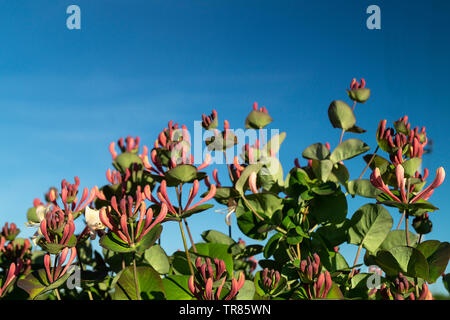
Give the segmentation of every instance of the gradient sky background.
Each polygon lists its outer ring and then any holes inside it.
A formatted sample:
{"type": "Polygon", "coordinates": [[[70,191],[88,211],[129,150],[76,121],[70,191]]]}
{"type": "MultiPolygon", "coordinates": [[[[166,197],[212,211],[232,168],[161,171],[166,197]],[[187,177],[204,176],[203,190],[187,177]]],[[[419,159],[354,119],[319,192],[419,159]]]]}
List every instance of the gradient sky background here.
{"type": "MultiPolygon", "coordinates": [[[[333,149],[338,142],[340,132],[329,124],[326,110],[333,99],[347,100],[345,91],[353,77],[364,77],[372,91],[370,101],[356,108],[357,124],[368,131],[360,137],[375,149],[374,135],[379,120],[385,118],[391,123],[407,113],[413,126],[425,126],[434,146],[432,154],[424,156],[424,166],[429,168],[433,179],[438,166],[449,168],[449,61],[450,1],[273,1],[222,1],[204,0],[188,1],[110,0],[36,1],[1,1],[0,8],[0,134],[2,138],[0,164],[0,223],[15,221],[24,232],[21,236],[30,236],[35,231],[24,227],[26,212],[35,197],[42,197],[50,186],[58,186],[63,178],[73,181],[74,175],[79,175],[82,187],[106,184],[105,171],[112,166],[108,145],[122,136],[139,134],[144,144],[151,146],[160,130],[172,119],[193,128],[193,122],[215,107],[221,120],[228,119],[233,128],[241,128],[254,100],[266,106],[274,119],[271,127],[288,133],[279,155],[286,173],[309,144],[329,141],[333,149]],[[66,8],[73,3],[79,5],[82,13],[82,30],[66,29],[66,8]],[[382,30],[366,29],[366,8],[372,4],[380,5],[382,30]]],[[[429,238],[448,241],[450,222],[448,194],[450,186],[447,180],[430,198],[441,210],[430,215],[435,229],[429,238]]],[[[190,224],[196,240],[200,242],[200,231],[213,228],[225,232],[224,216],[211,210],[193,217],[190,224]]],[[[167,224],[161,241],[169,254],[182,246],[177,225],[167,224]]],[[[346,162],[355,180],[364,166],[361,158],[346,162]]],[[[367,200],[349,199],[349,217],[367,200]]],[[[356,246],[348,246],[341,249],[350,264],[354,258],[356,246]]],[[[440,278],[432,290],[443,293],[440,278]]],[[[400,215],[391,209],[395,227],[400,215]]]]}

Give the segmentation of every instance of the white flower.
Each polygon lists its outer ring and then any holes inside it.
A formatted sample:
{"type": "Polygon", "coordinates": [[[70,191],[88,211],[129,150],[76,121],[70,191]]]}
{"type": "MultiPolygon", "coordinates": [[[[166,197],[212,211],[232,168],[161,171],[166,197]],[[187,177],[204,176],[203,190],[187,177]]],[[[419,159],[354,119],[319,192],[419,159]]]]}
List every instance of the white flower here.
{"type": "Polygon", "coordinates": [[[91,240],[95,239],[97,230],[103,230],[106,228],[103,224],[100,219],[99,210],[95,210],[90,208],[91,207],[86,207],[85,212],[85,217],[86,223],[88,227],[90,230],[91,240]]]}

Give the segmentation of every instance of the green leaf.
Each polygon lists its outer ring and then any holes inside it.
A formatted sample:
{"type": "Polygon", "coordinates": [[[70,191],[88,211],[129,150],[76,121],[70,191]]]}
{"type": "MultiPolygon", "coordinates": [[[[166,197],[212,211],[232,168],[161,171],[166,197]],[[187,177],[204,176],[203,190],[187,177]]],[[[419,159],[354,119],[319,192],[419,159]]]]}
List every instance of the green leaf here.
{"type": "Polygon", "coordinates": [[[141,159],[136,153],[130,152],[124,152],[117,156],[113,162],[113,164],[115,168],[123,173],[125,173],[127,168],[128,169],[132,169],[132,165],[133,167],[135,163],[143,167],[143,164],[141,159]]]}
{"type": "Polygon", "coordinates": [[[236,300],[252,300],[254,299],[255,291],[255,284],[250,280],[245,280],[243,287],[240,289],[236,297],[236,300]]]}
{"type": "Polygon", "coordinates": [[[415,175],[419,168],[422,163],[422,159],[420,158],[414,157],[416,158],[411,158],[405,161],[401,164],[403,166],[404,170],[404,174],[406,178],[415,177],[415,175]]]}
{"type": "Polygon", "coordinates": [[[102,236],[100,240],[100,245],[104,248],[110,250],[114,252],[121,253],[134,252],[135,250],[136,249],[130,247],[127,243],[123,241],[114,233],[110,231],[102,236]]]}
{"type": "Polygon", "coordinates": [[[310,214],[316,219],[317,223],[324,223],[328,222],[333,223],[338,223],[342,222],[345,218],[347,214],[347,201],[345,196],[341,190],[331,195],[323,196],[317,196],[311,201],[310,210],[310,214]]]}
{"type": "Polygon", "coordinates": [[[338,190],[338,186],[335,182],[327,181],[329,182],[321,183],[312,187],[311,190],[313,192],[318,195],[323,195],[321,196],[329,195],[334,193],[338,190]]]}
{"type": "MultiPolygon", "coordinates": [[[[244,207],[238,205],[236,212],[237,223],[240,230],[247,236],[253,239],[258,240],[264,240],[267,236],[267,231],[262,232],[260,231],[267,228],[268,224],[265,222],[260,220],[255,216],[253,212],[249,210],[239,209],[244,207]]],[[[241,200],[238,201],[241,202],[241,200]]]]}
{"type": "Polygon", "coordinates": [[[190,276],[188,275],[169,275],[162,279],[163,285],[167,300],[189,300],[193,299],[193,295],[190,292],[188,288],[188,283],[190,276]]]}
{"type": "Polygon", "coordinates": [[[246,128],[257,129],[263,128],[272,122],[272,119],[270,115],[261,111],[256,110],[252,110],[245,120],[245,126],[246,128]]]}
{"type": "Polygon", "coordinates": [[[143,252],[152,246],[159,238],[161,234],[163,228],[161,224],[157,224],[145,235],[142,238],[136,245],[136,251],[141,253],[143,252]]]}
{"type": "MultiPolygon", "coordinates": [[[[228,251],[229,245],[222,244],[216,243],[198,243],[194,246],[196,246],[197,251],[196,255],[205,257],[216,258],[224,261],[228,274],[233,274],[233,259],[232,255],[228,251]]],[[[193,247],[189,251],[193,253],[193,247]]]]}
{"type": "Polygon", "coordinates": [[[346,186],[346,185],[349,180],[349,173],[347,169],[344,164],[338,163],[333,166],[333,167],[332,171],[328,179],[329,180],[334,182],[339,183],[344,186],[346,186]]]}
{"type": "Polygon", "coordinates": [[[388,235],[393,224],[393,220],[388,211],[383,206],[376,204],[367,204],[357,210],[351,219],[351,226],[348,232],[349,236],[349,243],[357,245],[361,245],[370,252],[374,252],[382,243],[388,235]]]}
{"type": "Polygon", "coordinates": [[[348,96],[349,94],[350,99],[359,103],[364,103],[369,99],[370,95],[370,89],[368,88],[358,88],[360,89],[347,90],[348,96]]]}
{"type": "Polygon", "coordinates": [[[363,179],[358,179],[360,180],[355,180],[349,181],[347,187],[349,194],[353,196],[357,195],[368,198],[374,198],[376,199],[382,192],[382,191],[374,187],[370,181],[371,180],[363,179]]]}
{"type": "Polygon", "coordinates": [[[350,139],[343,142],[336,147],[330,156],[330,160],[336,163],[341,162],[339,161],[350,159],[368,151],[370,147],[362,141],[358,139],[350,139]]]}
{"type": "MultiPolygon", "coordinates": [[[[390,162],[384,158],[378,155],[375,155],[374,159],[371,161],[369,166],[373,171],[375,168],[379,168],[380,172],[381,176],[382,175],[386,172],[390,165],[390,162]]],[[[367,164],[372,158],[373,154],[367,154],[363,156],[363,158],[367,164]]]]}
{"type": "Polygon", "coordinates": [[[415,248],[404,246],[400,246],[389,249],[389,251],[381,250],[377,253],[375,260],[378,264],[388,276],[396,276],[400,272],[409,277],[417,277],[425,279],[428,279],[429,275],[429,269],[427,261],[424,255],[420,251],[415,248]]]}
{"type": "Polygon", "coordinates": [[[269,157],[267,158],[261,158],[260,162],[264,164],[262,168],[259,171],[257,175],[259,183],[264,190],[269,191],[273,190],[276,194],[279,189],[284,183],[283,174],[283,170],[280,162],[277,158],[273,157],[269,157]]]}
{"type": "MultiPolygon", "coordinates": [[[[161,300],[165,298],[164,286],[163,285],[162,280],[158,272],[149,266],[136,266],[137,276],[137,280],[140,296],[142,300],[161,300]]],[[[113,296],[113,300],[137,300],[137,299],[133,266],[129,266],[123,270],[117,275],[118,279],[115,285],[115,290],[113,296]]]]}
{"type": "Polygon", "coordinates": [[[331,286],[330,290],[327,295],[326,299],[339,300],[343,300],[344,298],[344,294],[343,296],[342,292],[337,284],[333,282],[332,286],[331,286]]]}
{"type": "Polygon", "coordinates": [[[165,173],[165,176],[167,180],[168,185],[171,186],[177,185],[181,183],[185,183],[193,181],[197,176],[197,169],[195,166],[186,164],[181,164],[169,170],[165,173]]]}
{"type": "Polygon", "coordinates": [[[269,193],[259,193],[255,194],[251,194],[245,197],[251,206],[257,213],[270,219],[275,212],[282,209],[282,204],[283,200],[275,194],[269,193]]]}
{"type": "Polygon", "coordinates": [[[423,253],[423,254],[427,260],[429,267],[429,278],[426,280],[430,283],[433,283],[444,273],[450,258],[450,244],[447,242],[440,242],[436,240],[428,240],[421,243],[417,246],[417,250],[423,253]]]}
{"type": "Polygon", "coordinates": [[[321,143],[315,143],[306,148],[303,152],[302,155],[304,158],[314,160],[323,160],[327,159],[330,153],[327,147],[321,143]]]}
{"type": "MultiPolygon", "coordinates": [[[[400,246],[405,246],[407,245],[406,240],[405,230],[391,230],[383,242],[379,247],[378,250],[384,250],[388,251],[392,248],[400,246]]],[[[410,231],[409,236],[410,246],[414,247],[417,244],[419,236],[414,233],[410,231]]]]}
{"type": "Polygon", "coordinates": [[[282,238],[282,234],[280,233],[276,233],[268,240],[264,248],[264,258],[268,259],[269,257],[273,255],[274,251],[277,249],[280,238],[282,238]]]}
{"type": "Polygon", "coordinates": [[[145,259],[157,272],[161,274],[165,274],[169,273],[170,267],[170,263],[166,253],[165,252],[163,248],[162,248],[158,245],[154,245],[145,251],[144,255],[145,259]]]}
{"type": "Polygon", "coordinates": [[[334,128],[338,128],[342,129],[347,130],[351,128],[355,125],[356,119],[352,110],[348,104],[343,101],[335,100],[330,105],[328,111],[328,115],[331,123],[334,128]]]}
{"type": "Polygon", "coordinates": [[[236,243],[236,242],[225,234],[221,232],[214,230],[205,230],[201,235],[204,240],[209,243],[216,243],[228,245],[232,245],[236,243]]]}
{"type": "Polygon", "coordinates": [[[214,207],[214,205],[212,204],[202,204],[184,212],[180,217],[181,218],[186,218],[191,216],[191,215],[199,213],[210,209],[214,207]]]}
{"type": "Polygon", "coordinates": [[[56,281],[50,284],[48,281],[45,269],[40,269],[29,274],[24,278],[17,281],[17,286],[25,291],[29,294],[29,299],[33,300],[46,293],[59,287],[63,285],[70,276],[72,274],[68,272],[61,277],[56,281]]]}
{"type": "Polygon", "coordinates": [[[72,235],[69,240],[67,244],[63,245],[64,244],[52,243],[47,243],[45,239],[44,238],[40,238],[38,242],[38,245],[45,251],[46,251],[51,254],[57,254],[61,252],[65,247],[73,247],[76,245],[77,241],[77,237],[74,235],[72,235]]]}
{"type": "Polygon", "coordinates": [[[343,222],[336,224],[329,224],[323,225],[316,230],[314,234],[318,233],[321,238],[325,241],[327,245],[330,249],[343,243],[347,241],[348,235],[348,230],[350,227],[350,220],[346,218],[343,222]]]}
{"type": "Polygon", "coordinates": [[[330,160],[323,160],[317,161],[319,160],[313,160],[312,165],[313,170],[316,176],[319,177],[322,182],[326,182],[333,168],[333,162],[330,160]]]}

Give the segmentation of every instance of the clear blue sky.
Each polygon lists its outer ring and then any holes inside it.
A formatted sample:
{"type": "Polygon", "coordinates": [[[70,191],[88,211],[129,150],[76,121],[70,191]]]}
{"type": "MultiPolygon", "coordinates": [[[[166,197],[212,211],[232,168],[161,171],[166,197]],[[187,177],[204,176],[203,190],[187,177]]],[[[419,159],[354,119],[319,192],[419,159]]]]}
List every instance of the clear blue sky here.
{"type": "MultiPolygon", "coordinates": [[[[107,144],[123,135],[139,135],[145,144],[150,145],[170,118],[193,128],[193,121],[215,108],[222,119],[227,118],[233,128],[241,128],[254,100],[266,106],[274,119],[272,126],[288,133],[279,156],[287,171],[292,167],[293,159],[300,156],[303,149],[312,143],[329,141],[335,148],[340,133],[328,123],[327,108],[332,99],[346,99],[346,90],[351,79],[364,77],[372,91],[371,100],[355,109],[359,125],[369,131],[361,137],[374,149],[374,135],[379,119],[386,118],[390,123],[407,113],[413,125],[424,126],[434,143],[433,153],[424,158],[433,178],[436,168],[442,165],[449,172],[449,79],[450,63],[448,58],[450,2],[444,0],[426,1],[252,1],[221,1],[207,0],[185,1],[114,0],[102,1],[7,0],[0,3],[0,134],[2,138],[0,164],[1,223],[14,220],[24,231],[25,214],[34,197],[40,197],[51,186],[78,175],[84,187],[106,184],[105,173],[111,162],[107,144]],[[73,3],[81,7],[82,30],[66,29],[66,8],[73,3]],[[381,30],[368,30],[366,8],[373,3],[381,7],[381,30]]],[[[449,241],[449,184],[446,180],[430,200],[442,209],[430,216],[434,224],[433,239],[449,241]]],[[[223,216],[210,211],[192,218],[191,225],[197,241],[202,230],[213,228],[226,232],[223,216]]],[[[162,241],[169,253],[182,246],[176,225],[167,225],[162,241]]],[[[361,159],[347,162],[356,179],[364,166],[361,159]]],[[[365,202],[355,199],[350,201],[349,216],[365,202]]],[[[356,248],[350,246],[342,250],[350,263],[353,259],[356,248]]],[[[397,222],[399,213],[391,212],[397,222]]],[[[439,283],[432,289],[443,290],[439,283]]],[[[32,235],[32,230],[26,230],[24,235],[32,235]]]]}

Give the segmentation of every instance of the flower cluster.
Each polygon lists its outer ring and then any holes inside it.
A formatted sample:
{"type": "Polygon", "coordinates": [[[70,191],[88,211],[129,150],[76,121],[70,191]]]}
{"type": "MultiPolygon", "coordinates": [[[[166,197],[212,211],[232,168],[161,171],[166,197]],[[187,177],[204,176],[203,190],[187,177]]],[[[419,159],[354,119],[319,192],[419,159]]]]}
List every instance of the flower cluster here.
{"type": "Polygon", "coordinates": [[[414,282],[408,279],[400,272],[396,278],[395,278],[391,287],[389,287],[383,284],[380,289],[380,294],[383,299],[388,300],[433,300],[432,295],[428,288],[428,285],[424,282],[421,287],[416,290],[416,286],[414,282]]]}
{"type": "Polygon", "coordinates": [[[214,269],[210,258],[205,258],[206,262],[204,264],[199,256],[196,260],[195,264],[197,271],[196,276],[192,275],[189,279],[189,291],[199,300],[231,300],[238,294],[239,290],[243,287],[245,280],[243,273],[240,273],[237,280],[233,277],[231,281],[231,287],[228,293],[223,298],[221,294],[224,287],[227,276],[224,260],[214,259],[214,269]],[[217,281],[218,286],[212,285],[217,281]]]}
{"type": "Polygon", "coordinates": [[[300,262],[299,272],[302,285],[305,290],[306,294],[309,299],[320,298],[326,298],[330,290],[333,283],[329,272],[327,271],[322,272],[322,267],[320,263],[320,257],[314,252],[312,260],[309,256],[305,259],[300,262]]]}
{"type": "Polygon", "coordinates": [[[161,210],[155,219],[153,210],[150,206],[147,210],[145,202],[145,197],[138,187],[135,197],[130,196],[124,197],[118,202],[115,196],[111,199],[111,207],[102,207],[99,212],[99,215],[101,226],[105,226],[108,228],[123,241],[132,246],[140,241],[151,229],[164,220],[167,214],[167,207],[164,203],[161,207],[161,210]],[[135,222],[137,218],[137,225],[135,222]]]}
{"type": "Polygon", "coordinates": [[[77,251],[75,247],[70,248],[66,247],[59,254],[55,256],[54,265],[52,267],[51,255],[47,253],[44,257],[44,265],[45,271],[47,278],[48,283],[50,284],[55,282],[66,274],[69,268],[77,255],[77,251]],[[67,263],[63,265],[65,263],[68,256],[69,256],[67,263]],[[68,255],[70,251],[70,256],[68,255]]]}

